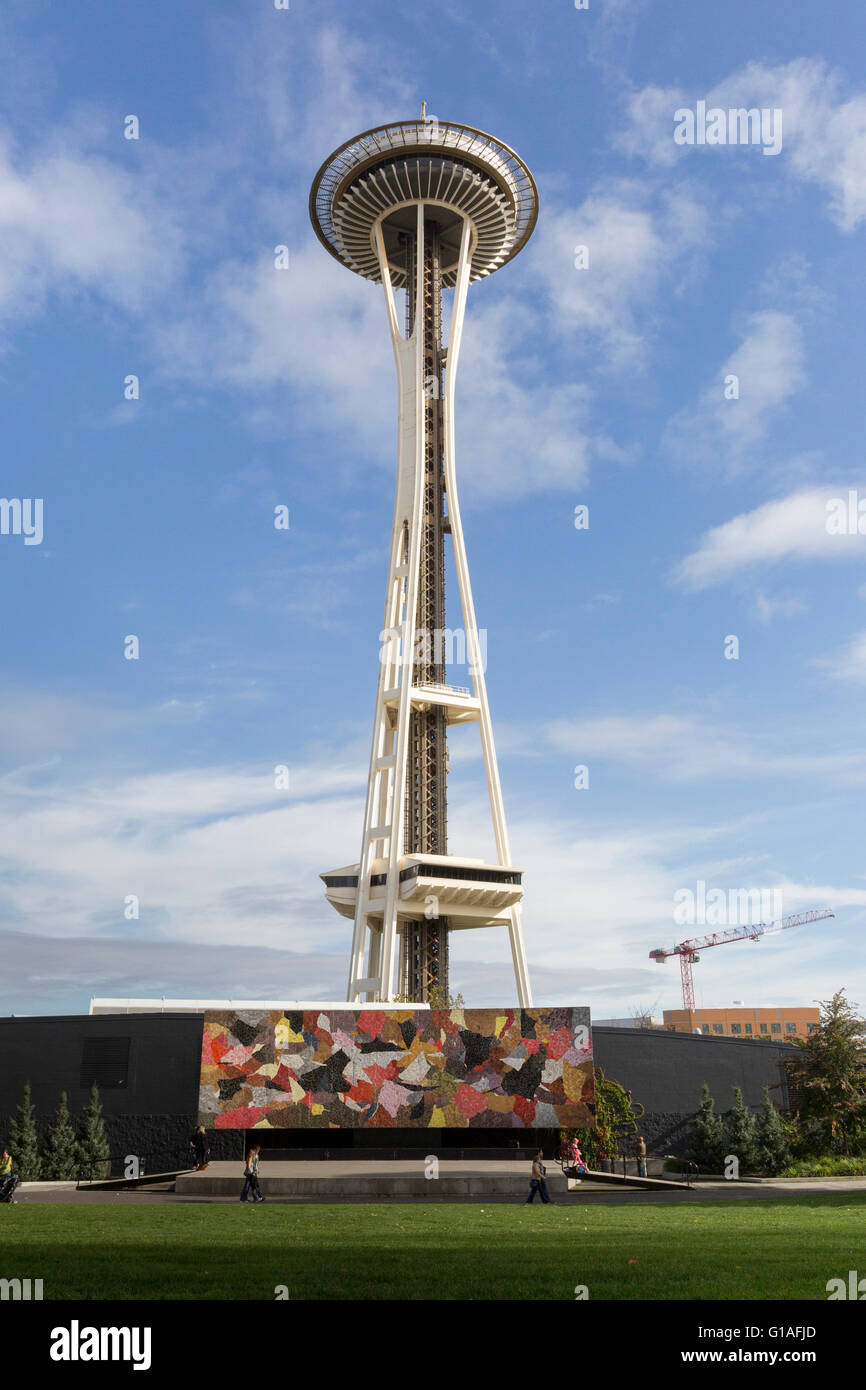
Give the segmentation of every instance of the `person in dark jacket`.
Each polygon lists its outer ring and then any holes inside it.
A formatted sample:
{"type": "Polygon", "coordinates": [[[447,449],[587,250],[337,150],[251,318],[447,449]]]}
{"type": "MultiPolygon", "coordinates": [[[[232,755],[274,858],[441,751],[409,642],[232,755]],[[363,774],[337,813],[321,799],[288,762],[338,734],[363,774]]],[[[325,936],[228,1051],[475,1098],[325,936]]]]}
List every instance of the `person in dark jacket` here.
{"type": "Polygon", "coordinates": [[[209,1166],[210,1152],[206,1131],[204,1125],[199,1125],[191,1137],[188,1145],[194,1150],[196,1161],[195,1166],[196,1170],[204,1170],[209,1166]]]}

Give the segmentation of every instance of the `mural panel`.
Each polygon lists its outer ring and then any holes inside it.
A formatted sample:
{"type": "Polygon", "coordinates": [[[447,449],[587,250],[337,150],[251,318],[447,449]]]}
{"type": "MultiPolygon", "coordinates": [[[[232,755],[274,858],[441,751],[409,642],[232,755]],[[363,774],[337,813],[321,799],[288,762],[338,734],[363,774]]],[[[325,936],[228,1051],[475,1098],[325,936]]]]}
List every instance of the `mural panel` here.
{"type": "Polygon", "coordinates": [[[339,1010],[212,1012],[205,1013],[199,1121],[209,1128],[496,1128],[587,1127],[593,1125],[594,1087],[589,1009],[584,1008],[415,1010],[410,1007],[348,1007],[339,1010]]]}

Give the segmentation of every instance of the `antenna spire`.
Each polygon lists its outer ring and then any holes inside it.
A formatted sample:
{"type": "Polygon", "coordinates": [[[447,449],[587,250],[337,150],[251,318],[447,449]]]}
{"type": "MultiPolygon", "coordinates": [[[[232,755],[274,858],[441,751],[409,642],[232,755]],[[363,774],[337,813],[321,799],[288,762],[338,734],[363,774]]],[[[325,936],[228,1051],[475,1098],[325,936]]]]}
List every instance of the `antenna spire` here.
{"type": "Polygon", "coordinates": [[[427,118],[427,105],[426,101],[422,101],[422,106],[421,117],[422,121],[426,122],[427,118]]]}

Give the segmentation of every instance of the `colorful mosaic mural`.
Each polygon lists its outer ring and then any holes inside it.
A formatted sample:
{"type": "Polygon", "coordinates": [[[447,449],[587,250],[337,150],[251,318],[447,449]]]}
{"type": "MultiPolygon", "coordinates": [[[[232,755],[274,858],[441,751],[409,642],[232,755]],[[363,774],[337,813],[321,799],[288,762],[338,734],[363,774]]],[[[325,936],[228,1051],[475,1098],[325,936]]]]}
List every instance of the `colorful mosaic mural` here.
{"type": "Polygon", "coordinates": [[[210,1128],[423,1127],[496,1128],[585,1127],[593,1124],[594,1088],[589,1009],[582,1008],[414,1010],[410,1007],[348,1008],[328,1011],[212,1012],[205,1013],[199,1120],[210,1128]]]}

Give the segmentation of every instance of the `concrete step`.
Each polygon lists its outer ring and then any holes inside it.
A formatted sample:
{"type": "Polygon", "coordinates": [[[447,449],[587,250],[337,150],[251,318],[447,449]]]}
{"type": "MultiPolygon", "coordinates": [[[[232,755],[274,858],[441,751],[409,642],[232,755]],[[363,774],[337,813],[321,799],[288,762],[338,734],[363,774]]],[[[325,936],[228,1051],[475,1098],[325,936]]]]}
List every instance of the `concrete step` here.
{"type": "MultiPolygon", "coordinates": [[[[507,1196],[517,1198],[528,1195],[530,1175],[529,1165],[524,1163],[464,1163],[445,1161],[439,1163],[437,1176],[425,1176],[430,1170],[422,1160],[400,1162],[334,1161],[263,1164],[258,1175],[263,1196],[351,1196],[376,1198],[409,1196],[422,1198],[507,1196]]],[[[204,1172],[190,1172],[178,1176],[174,1189],[177,1194],[187,1196],[240,1196],[243,1184],[241,1164],[217,1162],[204,1172]]],[[[552,1172],[548,1166],[547,1182],[552,1197],[566,1197],[568,1183],[558,1168],[552,1172]]]]}

